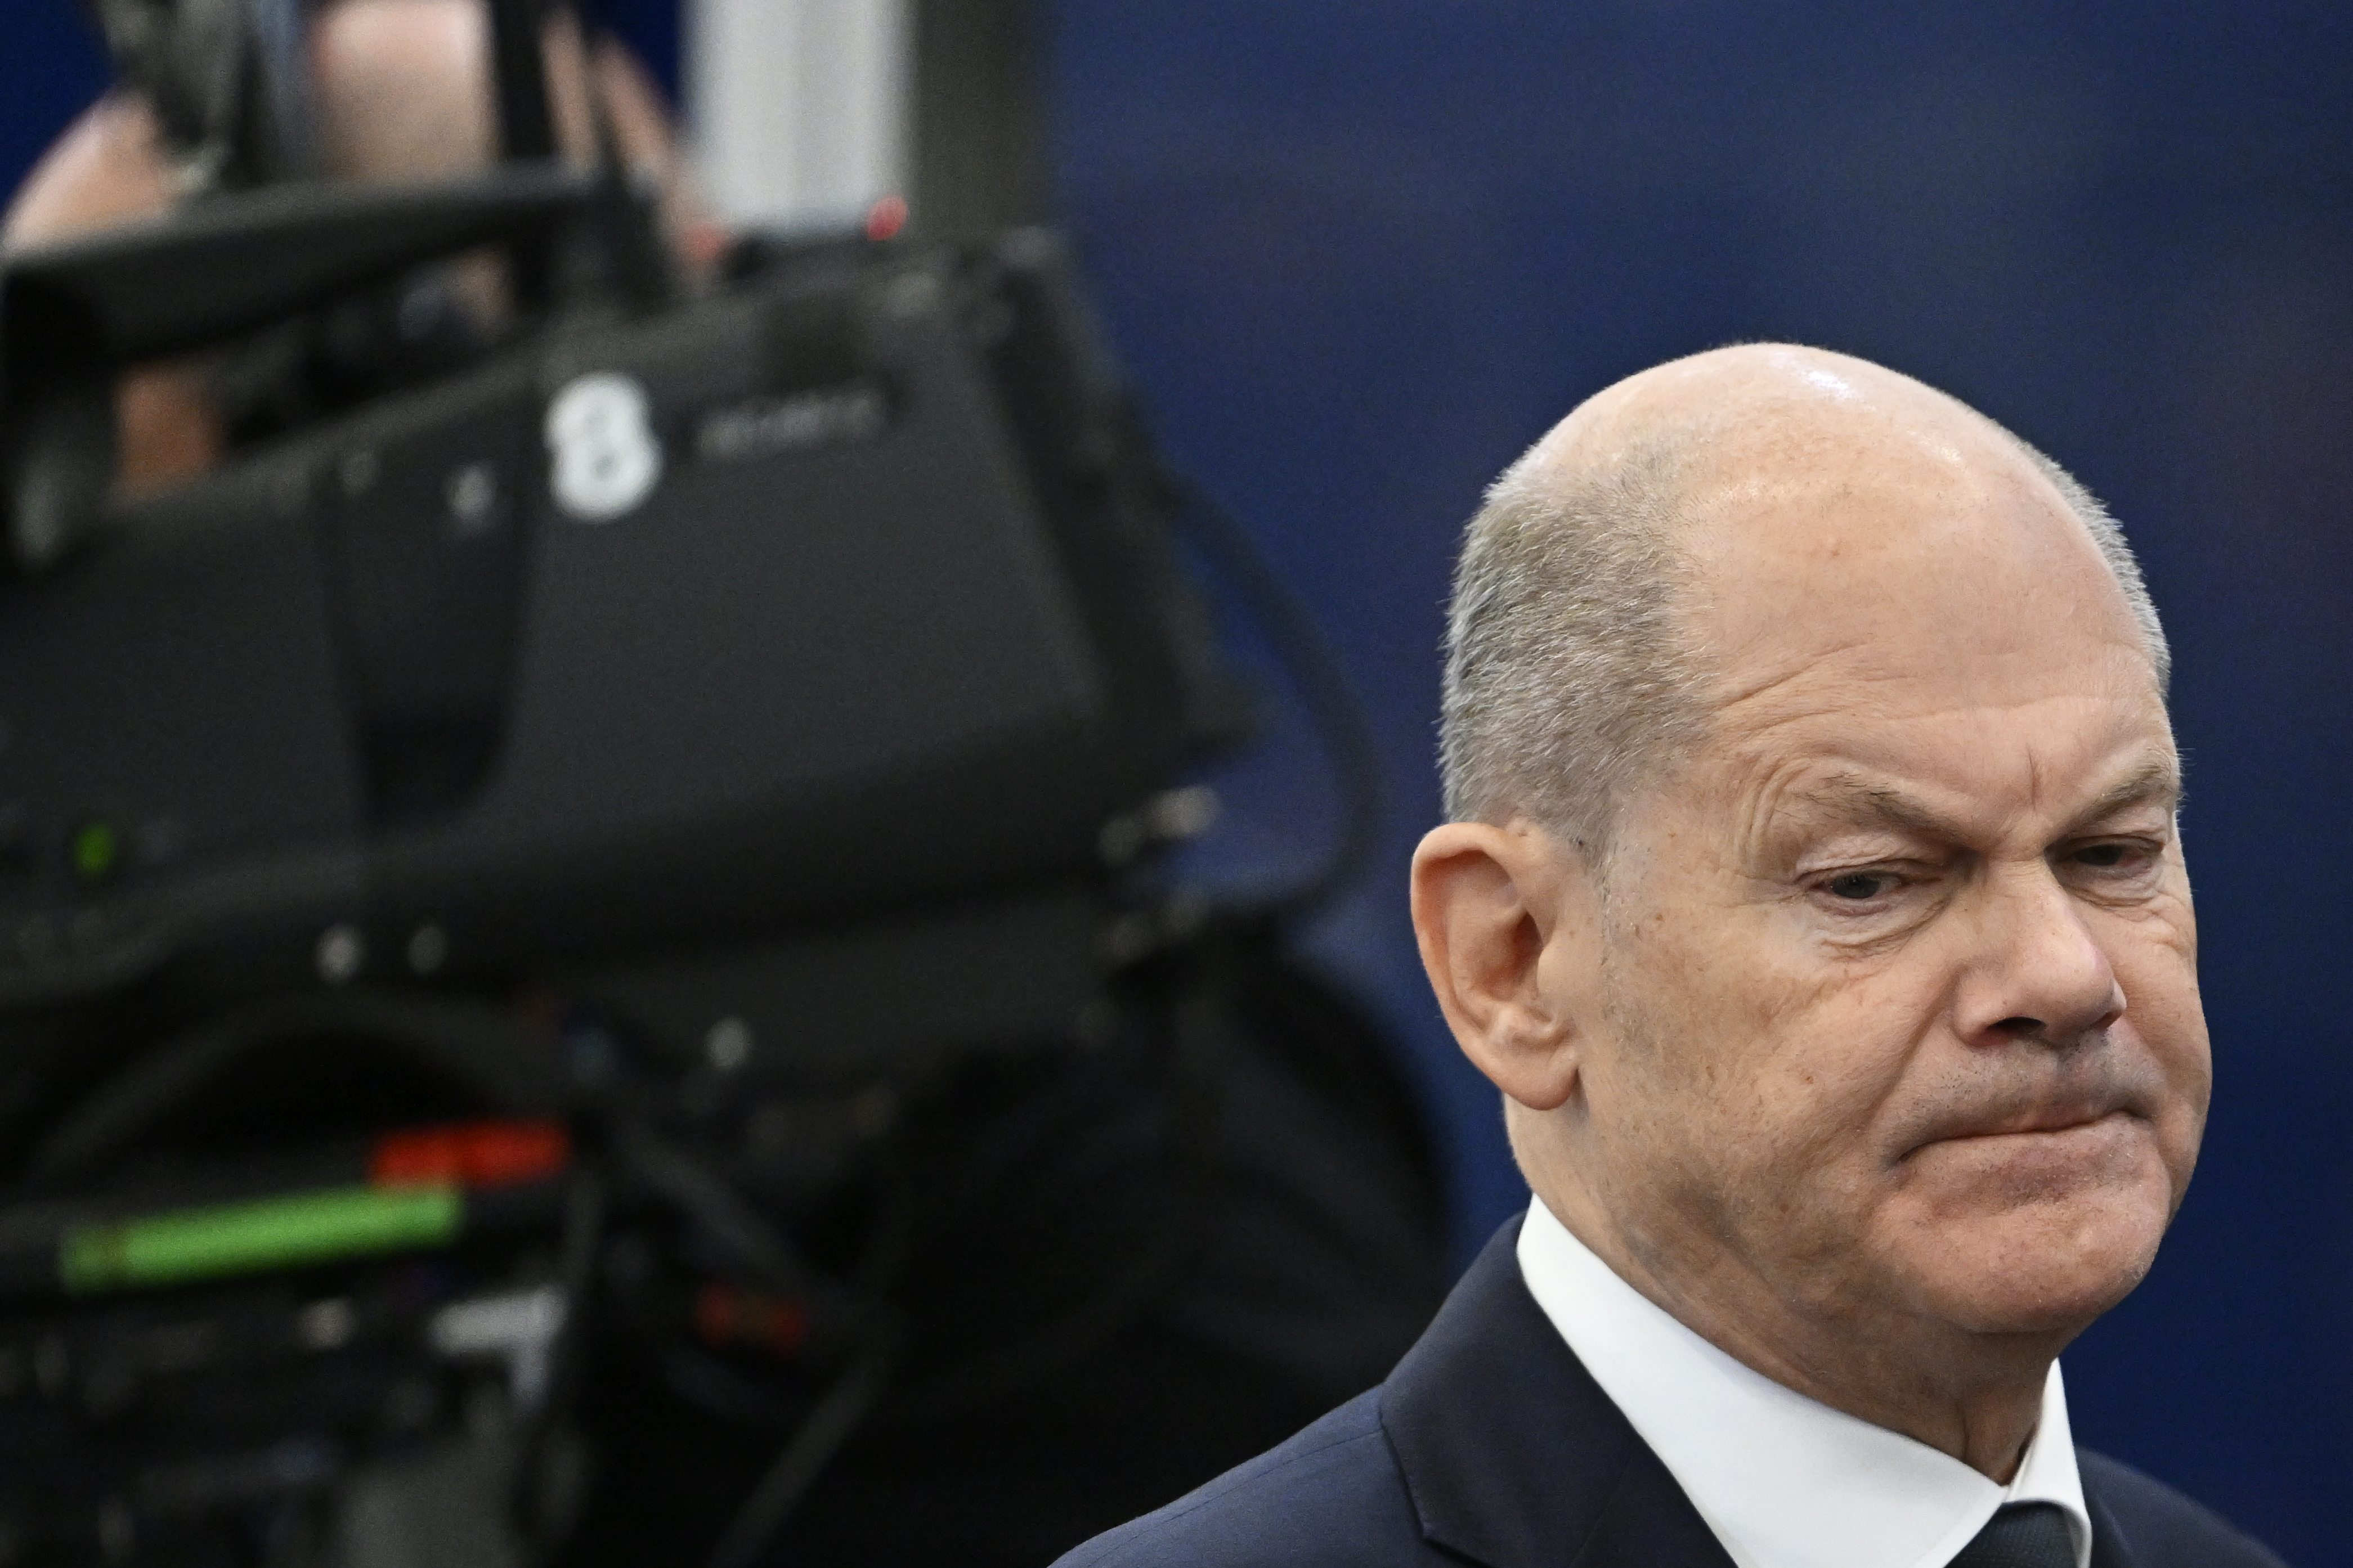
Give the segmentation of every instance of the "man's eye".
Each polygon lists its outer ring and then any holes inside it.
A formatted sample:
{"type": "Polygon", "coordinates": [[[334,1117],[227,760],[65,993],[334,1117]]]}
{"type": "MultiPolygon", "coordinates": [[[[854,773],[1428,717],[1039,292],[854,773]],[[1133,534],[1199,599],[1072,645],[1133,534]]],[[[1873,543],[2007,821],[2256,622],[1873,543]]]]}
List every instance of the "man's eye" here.
{"type": "Polygon", "coordinates": [[[1891,873],[1873,871],[1842,874],[1829,880],[1824,886],[1835,897],[1845,900],[1862,901],[1879,897],[1892,887],[1896,879],[1891,873]]]}
{"type": "Polygon", "coordinates": [[[2103,843],[2084,847],[2073,852],[2073,858],[2076,863],[2096,869],[2112,869],[2128,867],[2147,854],[2141,846],[2126,843],[2103,843]]]}

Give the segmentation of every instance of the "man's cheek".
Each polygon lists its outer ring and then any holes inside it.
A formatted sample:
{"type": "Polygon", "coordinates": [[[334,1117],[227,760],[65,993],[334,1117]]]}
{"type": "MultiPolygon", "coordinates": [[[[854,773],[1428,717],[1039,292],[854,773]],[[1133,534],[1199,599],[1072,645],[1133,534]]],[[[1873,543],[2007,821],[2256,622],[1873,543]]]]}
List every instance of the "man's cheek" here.
{"type": "Polygon", "coordinates": [[[1746,1073],[1762,1099],[1771,1100],[1795,1135],[1820,1142],[1869,1125],[1876,1107],[1901,1080],[1915,1042],[1936,1009],[1905,973],[1858,973],[1852,965],[1787,963],[1753,974],[1736,1011],[1726,1006],[1727,1036],[1745,1042],[1746,1073]]]}

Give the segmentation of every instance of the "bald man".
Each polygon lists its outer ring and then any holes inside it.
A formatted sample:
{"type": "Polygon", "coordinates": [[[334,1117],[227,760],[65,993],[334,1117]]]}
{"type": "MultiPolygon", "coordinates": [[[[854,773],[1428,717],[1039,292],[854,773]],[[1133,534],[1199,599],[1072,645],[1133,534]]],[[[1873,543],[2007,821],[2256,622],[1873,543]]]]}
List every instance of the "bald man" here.
{"type": "Polygon", "coordinates": [[[1483,1564],[1490,1568],[2231,1568],[2278,1560],[2197,1504],[2072,1442],[2059,1352],[2143,1279],[2192,1173],[2211,1086],[2161,627],[2116,524],[2058,467],[1980,415],[1914,380],[1839,354],[1762,344],[1660,365],[1589,399],[1502,477],[1468,529],[1452,599],[1442,731],[1448,816],[1414,858],[1411,909],[1428,975],[1461,1047],[1498,1087],[1532,1205],[1498,1234],[1390,1379],[1256,1461],[1065,1558],[1069,1565],[1483,1564]]]}

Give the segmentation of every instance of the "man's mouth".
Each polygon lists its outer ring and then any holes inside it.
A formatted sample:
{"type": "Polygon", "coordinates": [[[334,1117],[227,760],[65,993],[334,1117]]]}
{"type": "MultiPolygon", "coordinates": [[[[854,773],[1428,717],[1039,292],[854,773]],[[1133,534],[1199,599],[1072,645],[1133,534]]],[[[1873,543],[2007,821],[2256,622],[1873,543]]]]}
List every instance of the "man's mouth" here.
{"type": "Polygon", "coordinates": [[[2118,1109],[2078,1109],[2040,1112],[1977,1129],[1961,1131],[1954,1136],[1964,1139],[2016,1136],[2063,1132],[2093,1125],[2126,1113],[2118,1109]]]}
{"type": "Polygon", "coordinates": [[[2099,1135],[2119,1131],[2133,1113],[2124,1107],[2079,1105],[2045,1108],[2005,1117],[1973,1120],[1936,1132],[1915,1146],[1905,1159],[1939,1145],[1991,1146],[1999,1140],[2012,1140],[2044,1142],[2056,1145],[2084,1135],[2099,1135]]]}

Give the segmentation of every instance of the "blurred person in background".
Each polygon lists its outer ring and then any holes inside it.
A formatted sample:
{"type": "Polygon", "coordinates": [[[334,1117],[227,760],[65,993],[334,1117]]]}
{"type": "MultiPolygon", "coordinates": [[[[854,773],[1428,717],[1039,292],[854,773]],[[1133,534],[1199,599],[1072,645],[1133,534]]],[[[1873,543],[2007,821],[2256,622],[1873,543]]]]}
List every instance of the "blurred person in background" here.
{"type": "MultiPolygon", "coordinates": [[[[498,157],[499,130],[491,86],[491,41],[482,0],[330,0],[312,16],[307,37],[318,169],[331,178],[358,182],[416,183],[483,169],[498,157]]],[[[705,281],[729,243],[697,195],[656,84],[624,45],[559,7],[544,26],[550,112],[564,156],[584,166],[596,155],[597,113],[607,117],[623,159],[638,180],[659,192],[662,226],[687,279],[705,281]]],[[[201,175],[179,164],[151,105],[133,89],[117,88],[81,113],[27,175],[0,221],[0,251],[43,246],[167,213],[201,175]]],[[[121,481],[133,491],[158,488],[207,468],[257,411],[238,405],[252,399],[197,363],[139,368],[124,377],[117,395],[121,481]]],[[[501,320],[504,292],[495,265],[477,260],[454,273],[443,318],[408,323],[413,337],[441,336],[440,353],[408,354],[437,369],[459,342],[470,346],[501,320]]]]}

